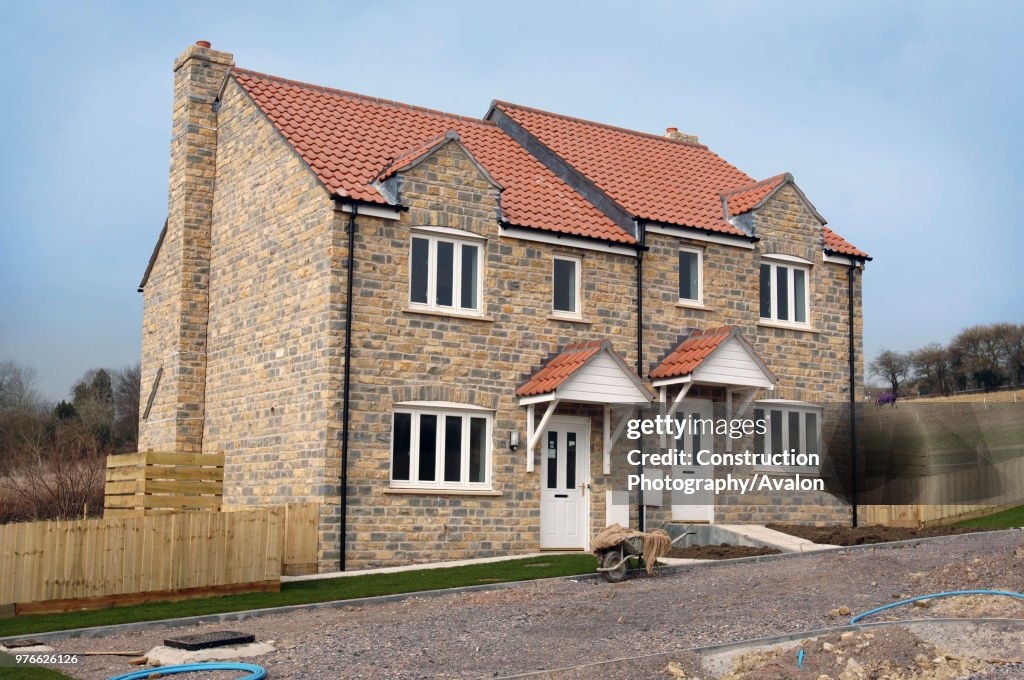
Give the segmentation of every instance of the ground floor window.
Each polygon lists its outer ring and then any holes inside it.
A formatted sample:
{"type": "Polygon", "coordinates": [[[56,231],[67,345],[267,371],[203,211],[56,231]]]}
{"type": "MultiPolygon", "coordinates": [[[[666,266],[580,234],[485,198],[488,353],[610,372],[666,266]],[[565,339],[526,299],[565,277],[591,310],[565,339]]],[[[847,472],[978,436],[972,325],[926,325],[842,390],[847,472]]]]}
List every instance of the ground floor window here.
{"type": "Polygon", "coordinates": [[[402,408],[395,410],[393,416],[391,482],[392,487],[458,489],[490,488],[491,429],[491,417],[489,413],[436,409],[402,408]]]}
{"type": "MultiPolygon", "coordinates": [[[[817,455],[820,459],[822,453],[821,438],[821,408],[810,404],[765,401],[757,404],[754,410],[754,422],[765,420],[767,431],[763,434],[755,434],[754,448],[755,454],[789,452],[794,449],[797,454],[817,455]]],[[[819,466],[809,466],[816,470],[819,466]]]]}

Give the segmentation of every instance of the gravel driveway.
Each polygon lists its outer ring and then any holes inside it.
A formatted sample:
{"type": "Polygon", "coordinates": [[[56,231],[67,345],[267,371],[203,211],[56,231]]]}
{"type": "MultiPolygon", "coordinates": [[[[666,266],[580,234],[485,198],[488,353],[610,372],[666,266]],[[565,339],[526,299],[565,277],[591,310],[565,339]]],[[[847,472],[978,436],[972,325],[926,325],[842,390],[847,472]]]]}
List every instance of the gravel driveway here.
{"type": "MultiPolygon", "coordinates": [[[[831,617],[828,611],[845,606],[857,612],[892,602],[894,598],[954,589],[989,588],[1024,591],[1024,541],[1020,534],[949,536],[914,546],[869,548],[806,555],[757,563],[700,565],[652,577],[641,576],[616,585],[595,581],[554,580],[497,591],[458,594],[358,607],[297,612],[243,621],[176,629],[181,634],[225,629],[251,632],[260,640],[276,640],[278,652],[253,660],[267,667],[270,678],[325,678],[497,677],[627,656],[658,653],[840,625],[849,617],[831,617]]],[[[169,635],[167,629],[90,639],[53,642],[59,652],[122,649],[151,649],[169,635]]],[[[121,658],[89,657],[72,672],[81,678],[103,678],[132,670],[121,658]]],[[[894,610],[896,617],[956,616],[948,605],[929,609],[905,607],[894,610]]],[[[994,615],[1024,617],[1024,605],[1007,611],[1005,601],[994,615]]],[[[969,616],[984,615],[975,605],[969,616]]],[[[640,678],[650,672],[633,669],[640,678]]]]}

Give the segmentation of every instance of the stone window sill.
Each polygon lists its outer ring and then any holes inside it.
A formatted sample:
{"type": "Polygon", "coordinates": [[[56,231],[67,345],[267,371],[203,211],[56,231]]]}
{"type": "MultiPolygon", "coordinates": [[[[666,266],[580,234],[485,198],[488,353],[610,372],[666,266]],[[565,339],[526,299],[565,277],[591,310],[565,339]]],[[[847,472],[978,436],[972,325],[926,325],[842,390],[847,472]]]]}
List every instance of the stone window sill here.
{"type": "Polygon", "coordinates": [[[818,330],[808,325],[775,321],[762,319],[758,322],[758,326],[762,327],[796,331],[813,334],[819,333],[818,330]]]}
{"type": "Polygon", "coordinates": [[[710,308],[704,304],[699,302],[693,301],[684,300],[680,300],[675,303],[676,308],[680,308],[691,309],[708,311],[710,308]]]}
{"type": "Polygon", "coordinates": [[[494,322],[494,318],[486,315],[429,309],[407,307],[402,310],[403,313],[448,318],[464,319],[485,322],[494,322]]]}
{"type": "Polygon", "coordinates": [[[421,495],[444,496],[476,496],[499,497],[503,495],[501,491],[485,489],[456,489],[434,488],[418,488],[388,487],[383,490],[383,494],[394,495],[421,495]]]}
{"type": "Polygon", "coordinates": [[[551,313],[546,318],[551,321],[558,321],[579,324],[590,325],[594,323],[593,320],[587,319],[581,317],[565,316],[551,313]]]}

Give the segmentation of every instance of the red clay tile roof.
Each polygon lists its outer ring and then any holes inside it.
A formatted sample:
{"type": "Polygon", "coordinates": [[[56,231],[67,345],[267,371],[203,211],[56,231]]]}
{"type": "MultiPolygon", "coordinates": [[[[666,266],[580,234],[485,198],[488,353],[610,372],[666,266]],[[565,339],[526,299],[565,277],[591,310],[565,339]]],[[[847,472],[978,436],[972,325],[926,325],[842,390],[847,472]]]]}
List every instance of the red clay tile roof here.
{"type": "Polygon", "coordinates": [[[825,245],[825,249],[837,253],[860,258],[871,259],[868,254],[852,245],[840,236],[827,227],[823,227],[823,232],[825,245]]]}
{"type": "Polygon", "coordinates": [[[400,154],[423,147],[452,129],[459,133],[461,142],[503,189],[501,201],[504,218],[511,224],[623,243],[635,243],[635,239],[583,198],[497,127],[493,123],[293,81],[237,68],[232,71],[233,77],[334,195],[387,206],[387,201],[371,183],[400,154]]]}
{"type": "Polygon", "coordinates": [[[723,197],[728,198],[730,216],[747,212],[790,177],[784,174],[758,182],[699,143],[673,139],[548,112],[497,100],[493,106],[508,116],[592,182],[627,211],[638,218],[738,236],[748,236],[745,232],[727,221],[722,206],[723,197]]]}
{"type": "Polygon", "coordinates": [[[786,172],[747,186],[724,192],[720,195],[727,201],[727,211],[730,216],[741,215],[751,210],[785,182],[792,179],[786,172]]]}
{"type": "Polygon", "coordinates": [[[734,326],[723,326],[702,331],[698,330],[693,332],[650,372],[650,379],[664,379],[684,376],[690,374],[727,339],[737,332],[734,326]]]}
{"type": "Polygon", "coordinates": [[[554,391],[592,358],[606,346],[611,347],[607,340],[594,341],[570,344],[565,347],[562,352],[549,360],[522,385],[516,391],[516,396],[522,397],[546,394],[554,391]]]}

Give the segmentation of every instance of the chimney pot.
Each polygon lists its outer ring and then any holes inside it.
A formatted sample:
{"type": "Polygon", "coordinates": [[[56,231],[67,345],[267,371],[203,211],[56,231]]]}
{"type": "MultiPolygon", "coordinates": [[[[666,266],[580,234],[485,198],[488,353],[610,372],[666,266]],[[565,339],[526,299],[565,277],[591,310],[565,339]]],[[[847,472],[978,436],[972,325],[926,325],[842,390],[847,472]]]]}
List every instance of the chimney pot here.
{"type": "Polygon", "coordinates": [[[678,128],[676,127],[667,127],[666,130],[666,136],[672,136],[673,134],[678,132],[678,128]]]}
{"type": "Polygon", "coordinates": [[[211,43],[208,41],[204,40],[200,40],[196,42],[196,45],[203,48],[211,48],[211,43]]]}

